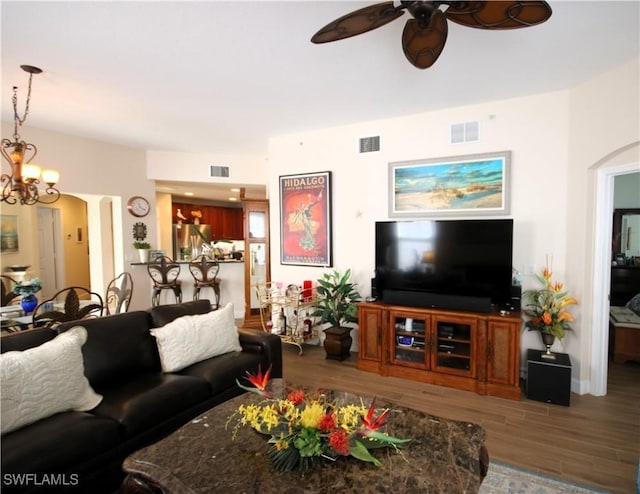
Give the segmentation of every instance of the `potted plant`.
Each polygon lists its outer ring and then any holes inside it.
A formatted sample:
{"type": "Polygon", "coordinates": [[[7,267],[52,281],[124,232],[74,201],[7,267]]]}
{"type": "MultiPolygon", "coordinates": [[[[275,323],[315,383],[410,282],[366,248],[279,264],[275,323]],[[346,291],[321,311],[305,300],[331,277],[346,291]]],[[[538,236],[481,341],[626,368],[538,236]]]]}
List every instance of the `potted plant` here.
{"type": "Polygon", "coordinates": [[[569,295],[562,283],[552,282],[552,272],[548,265],[543,270],[542,275],[536,275],[537,280],[542,284],[542,288],[527,290],[522,294],[527,306],[523,312],[529,318],[525,323],[525,327],[530,331],[539,331],[546,348],[546,352],[542,357],[551,359],[555,358],[550,350],[556,338],[563,340],[566,331],[573,330],[569,323],[574,321],[572,314],[567,310],[568,306],[577,304],[577,300],[569,295]]]}
{"type": "Polygon", "coordinates": [[[350,355],[349,351],[353,340],[350,335],[351,327],[344,327],[345,324],[357,322],[358,318],[357,302],[362,299],[354,284],[350,280],[351,272],[348,268],[343,274],[338,269],[325,273],[317,282],[317,292],[318,296],[315,310],[312,315],[319,318],[321,324],[331,324],[324,330],[325,336],[324,347],[327,353],[327,359],[343,360],[350,355]]]}
{"type": "Polygon", "coordinates": [[[135,241],[133,244],[134,248],[138,250],[139,258],[141,263],[145,263],[149,262],[149,255],[151,246],[148,242],[144,241],[135,241]]]}

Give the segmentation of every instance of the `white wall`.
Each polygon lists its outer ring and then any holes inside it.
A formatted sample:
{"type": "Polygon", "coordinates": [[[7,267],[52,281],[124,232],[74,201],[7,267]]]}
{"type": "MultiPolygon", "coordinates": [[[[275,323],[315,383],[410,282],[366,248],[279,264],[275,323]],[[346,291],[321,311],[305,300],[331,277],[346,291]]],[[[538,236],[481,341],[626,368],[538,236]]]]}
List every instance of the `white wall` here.
{"type": "Polygon", "coordinates": [[[146,153],[147,159],[147,177],[154,180],[162,180],[207,183],[222,183],[265,184],[267,180],[267,160],[265,156],[239,154],[231,155],[211,153],[205,154],[150,150],[146,153]],[[229,166],[230,177],[210,177],[210,165],[223,166],[229,166]]]}
{"type": "MultiPolygon", "coordinates": [[[[316,268],[281,266],[279,262],[279,210],[276,203],[279,175],[327,170],[333,171],[333,240],[334,266],[342,270],[351,267],[363,295],[370,295],[369,283],[374,271],[374,221],[388,219],[388,162],[444,157],[507,150],[512,151],[511,174],[511,213],[505,216],[514,218],[514,265],[521,273],[526,263],[542,268],[547,252],[562,260],[565,252],[565,219],[556,201],[539,199],[539,193],[546,198],[563,197],[567,181],[565,165],[568,159],[568,93],[563,91],[524,98],[505,100],[442,111],[324,130],[311,133],[273,138],[270,142],[270,195],[274,198],[271,209],[272,254],[272,279],[288,283],[318,278],[323,270],[316,268]],[[482,135],[480,142],[454,145],[449,143],[449,124],[477,120],[481,121],[482,135]],[[357,155],[358,137],[381,135],[381,153],[357,155]]],[[[524,279],[525,287],[531,281],[524,279]]]]}
{"type": "MultiPolygon", "coordinates": [[[[333,172],[333,240],[334,266],[342,270],[351,267],[363,295],[369,295],[369,282],[374,270],[374,221],[388,219],[388,162],[511,150],[511,216],[514,220],[514,267],[523,273],[525,265],[533,265],[538,272],[549,255],[555,275],[582,303],[574,309],[576,332],[566,338],[560,350],[570,353],[573,362],[574,390],[585,393],[590,361],[590,327],[583,314],[591,314],[589,263],[594,261],[588,247],[594,242],[594,232],[586,226],[593,215],[594,189],[587,187],[589,168],[608,153],[638,140],[638,60],[634,60],[575,89],[462,107],[440,111],[271,138],[269,149],[272,251],[272,280],[288,283],[318,278],[323,270],[319,268],[280,265],[278,179],[280,175],[329,170],[333,172]],[[481,139],[478,143],[454,145],[448,143],[449,124],[473,120],[481,121],[481,139]],[[357,155],[358,137],[381,135],[381,153],[357,155]]],[[[540,347],[538,334],[522,333],[521,350],[540,347]]],[[[531,275],[522,277],[524,289],[535,286],[535,279],[531,275]]]]}

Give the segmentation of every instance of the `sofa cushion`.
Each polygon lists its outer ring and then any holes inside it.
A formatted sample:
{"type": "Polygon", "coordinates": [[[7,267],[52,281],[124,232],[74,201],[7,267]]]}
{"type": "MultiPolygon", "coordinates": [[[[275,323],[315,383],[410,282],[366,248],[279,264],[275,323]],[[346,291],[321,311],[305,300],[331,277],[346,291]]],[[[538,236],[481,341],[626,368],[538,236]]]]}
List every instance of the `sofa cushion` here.
{"type": "MultiPolygon", "coordinates": [[[[149,333],[150,319],[148,311],[131,311],[131,312],[96,318],[82,320],[81,325],[87,329],[88,339],[82,350],[84,355],[85,371],[86,376],[94,387],[106,382],[122,377],[141,373],[156,372],[160,370],[160,363],[155,340],[149,333]]],[[[64,331],[69,328],[71,324],[67,323],[59,326],[59,331],[64,331]]],[[[79,325],[77,321],[72,325],[79,325]]]]}
{"type": "Polygon", "coordinates": [[[1,447],[3,475],[10,473],[51,473],[68,471],[77,472],[77,466],[105,453],[119,444],[122,439],[117,422],[85,412],[63,412],[41,420],[31,425],[9,433],[2,437],[1,447]]]}
{"type": "Polygon", "coordinates": [[[229,303],[222,309],[204,314],[180,317],[160,328],[150,330],[151,334],[156,338],[163,372],[175,372],[195,363],[209,358],[231,352],[238,352],[242,351],[234,318],[233,305],[229,303]]]}
{"type": "Polygon", "coordinates": [[[39,346],[20,352],[6,352],[0,356],[0,379],[2,383],[2,392],[1,429],[3,434],[57,413],[68,410],[86,411],[95,408],[103,398],[94,392],[85,376],[81,348],[87,339],[87,331],[81,327],[76,327],[39,346]]]}
{"type": "Polygon", "coordinates": [[[259,369],[264,371],[269,367],[270,363],[268,359],[268,354],[264,353],[238,352],[233,352],[199,362],[192,365],[180,371],[180,375],[196,376],[205,379],[210,385],[212,394],[218,394],[230,388],[238,388],[236,379],[250,387],[249,383],[244,381],[247,371],[255,375],[259,369]]]}
{"type": "Polygon", "coordinates": [[[151,317],[151,322],[153,327],[161,327],[180,317],[187,315],[194,315],[207,313],[211,311],[211,304],[209,300],[203,299],[201,300],[185,302],[178,304],[172,304],[153,307],[149,310],[151,317]]]}
{"type": "Polygon", "coordinates": [[[97,415],[113,419],[120,424],[123,434],[127,437],[132,437],[148,429],[154,428],[192,406],[210,398],[210,389],[206,381],[195,377],[166,374],[158,372],[155,373],[134,375],[126,380],[113,381],[103,388],[96,388],[104,397],[100,405],[91,412],[97,415]]]}
{"type": "Polygon", "coordinates": [[[56,337],[58,333],[54,329],[42,327],[12,333],[2,334],[0,341],[1,352],[4,353],[10,351],[21,351],[38,346],[56,337]]]}

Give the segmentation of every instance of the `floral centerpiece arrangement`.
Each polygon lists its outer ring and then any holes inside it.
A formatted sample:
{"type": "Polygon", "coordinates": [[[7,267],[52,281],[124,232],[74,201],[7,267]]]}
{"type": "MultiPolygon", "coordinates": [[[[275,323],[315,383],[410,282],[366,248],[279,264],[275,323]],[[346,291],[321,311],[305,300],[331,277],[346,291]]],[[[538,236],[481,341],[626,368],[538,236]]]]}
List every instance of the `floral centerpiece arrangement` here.
{"type": "Polygon", "coordinates": [[[255,387],[247,387],[237,382],[242,389],[262,396],[264,400],[256,404],[240,405],[237,410],[229,419],[227,426],[235,418],[236,422],[233,428],[233,438],[241,426],[249,426],[262,434],[270,436],[268,442],[272,445],[269,456],[275,469],[279,471],[289,471],[298,468],[305,469],[314,466],[321,456],[334,460],[340,456],[348,456],[380,466],[380,461],[373,456],[369,450],[382,447],[392,447],[396,450],[411,439],[395,438],[380,430],[389,414],[389,409],[377,410],[372,402],[368,408],[363,404],[337,404],[322,394],[307,394],[303,389],[294,389],[283,398],[274,397],[267,389],[270,373],[270,369],[263,375],[260,370],[255,376],[248,373],[248,379],[255,387]]]}
{"type": "Polygon", "coordinates": [[[535,276],[543,286],[539,289],[528,290],[523,293],[523,297],[527,303],[523,313],[530,318],[524,324],[529,331],[538,331],[543,334],[550,334],[562,340],[565,336],[565,332],[572,329],[569,323],[574,321],[572,314],[567,310],[568,306],[577,304],[577,300],[569,295],[562,283],[552,282],[552,272],[547,263],[541,275],[535,276]]]}
{"type": "Polygon", "coordinates": [[[26,282],[16,282],[13,292],[18,295],[26,296],[27,295],[33,295],[42,289],[42,284],[40,278],[33,278],[26,282]]]}

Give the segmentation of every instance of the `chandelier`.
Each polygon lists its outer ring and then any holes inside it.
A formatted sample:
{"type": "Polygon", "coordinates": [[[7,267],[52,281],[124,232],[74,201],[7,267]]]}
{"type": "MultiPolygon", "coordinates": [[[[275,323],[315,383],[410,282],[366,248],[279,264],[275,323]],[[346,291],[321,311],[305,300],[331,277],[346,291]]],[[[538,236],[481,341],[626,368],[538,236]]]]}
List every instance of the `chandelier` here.
{"type": "Polygon", "coordinates": [[[11,174],[1,174],[2,194],[0,201],[10,204],[33,205],[37,203],[48,204],[56,202],[60,196],[60,192],[54,187],[60,177],[57,170],[41,170],[40,166],[30,163],[37,153],[36,146],[21,139],[17,128],[23,125],[28,115],[31,92],[32,79],[34,74],[38,74],[43,71],[35,66],[21,65],[22,69],[29,74],[29,80],[27,98],[23,118],[18,117],[17,104],[17,87],[13,86],[13,95],[12,99],[14,114],[14,127],[13,140],[2,139],[1,153],[11,166],[11,174]],[[38,185],[42,182],[47,185],[44,191],[46,195],[41,196],[38,185]],[[24,156],[29,153],[28,157],[24,156]]]}

